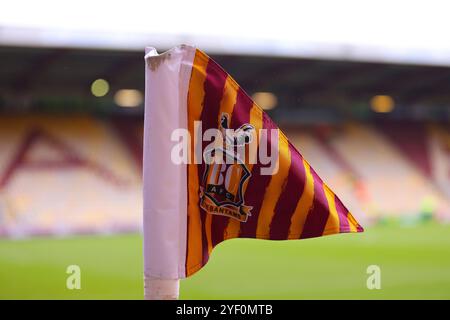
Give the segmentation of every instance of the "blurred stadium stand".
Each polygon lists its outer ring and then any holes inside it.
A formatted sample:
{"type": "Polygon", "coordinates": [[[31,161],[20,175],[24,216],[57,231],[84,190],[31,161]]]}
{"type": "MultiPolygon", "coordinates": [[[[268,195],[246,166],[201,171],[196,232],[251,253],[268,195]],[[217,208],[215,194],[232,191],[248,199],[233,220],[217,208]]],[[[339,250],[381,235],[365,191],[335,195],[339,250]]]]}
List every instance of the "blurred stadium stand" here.
{"type": "Polygon", "coordinates": [[[29,234],[78,233],[132,231],[137,230],[141,219],[141,190],[140,165],[129,151],[128,144],[122,143],[121,136],[112,123],[87,116],[1,116],[0,121],[0,168],[1,172],[0,185],[0,235],[20,236],[29,234]]]}
{"type": "MultiPolygon", "coordinates": [[[[141,184],[143,107],[141,102],[136,108],[118,107],[113,95],[119,89],[133,89],[144,92],[144,52],[103,50],[14,47],[0,47],[0,236],[18,237],[27,235],[133,231],[139,230],[141,222],[141,184]],[[100,78],[109,82],[109,92],[103,97],[92,96],[91,83],[100,78]]],[[[369,224],[387,216],[401,217],[431,215],[441,222],[450,218],[450,71],[448,67],[234,55],[214,55],[215,59],[251,94],[258,92],[272,92],[277,98],[277,107],[268,112],[316,170],[361,220],[369,224]],[[371,99],[379,94],[392,97],[394,104],[390,113],[371,108],[371,99]]]]}

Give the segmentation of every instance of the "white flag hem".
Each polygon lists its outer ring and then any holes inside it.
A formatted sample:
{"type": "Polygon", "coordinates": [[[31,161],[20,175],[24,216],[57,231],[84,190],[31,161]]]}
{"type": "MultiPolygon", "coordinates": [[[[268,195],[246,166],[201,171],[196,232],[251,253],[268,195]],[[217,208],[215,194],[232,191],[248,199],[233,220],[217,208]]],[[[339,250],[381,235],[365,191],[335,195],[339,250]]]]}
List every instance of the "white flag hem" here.
{"type": "Polygon", "coordinates": [[[144,255],[144,278],[176,279],[185,278],[187,218],[187,164],[174,164],[171,160],[171,149],[177,143],[171,140],[171,134],[176,129],[182,128],[187,129],[187,97],[191,72],[196,49],[190,46],[181,45],[159,55],[154,48],[146,48],[145,61],[145,71],[146,75],[145,92],[144,148],[143,175],[143,219],[144,241],[143,245],[144,255]]]}

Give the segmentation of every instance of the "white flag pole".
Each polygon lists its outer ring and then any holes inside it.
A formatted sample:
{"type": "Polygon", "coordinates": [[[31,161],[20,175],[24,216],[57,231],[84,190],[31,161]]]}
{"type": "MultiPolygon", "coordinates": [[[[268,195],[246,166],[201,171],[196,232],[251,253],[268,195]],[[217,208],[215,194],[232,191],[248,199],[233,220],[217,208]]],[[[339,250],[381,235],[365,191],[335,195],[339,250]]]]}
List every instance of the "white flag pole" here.
{"type": "Polygon", "coordinates": [[[177,300],[179,297],[179,279],[161,279],[150,277],[145,279],[144,280],[144,300],[177,300]]]}
{"type": "Polygon", "coordinates": [[[146,63],[145,111],[144,132],[143,193],[143,223],[144,283],[144,299],[155,300],[177,299],[179,295],[179,280],[185,276],[187,225],[187,165],[183,163],[177,163],[171,158],[174,142],[170,140],[174,132],[181,129],[187,129],[187,95],[192,66],[196,48],[181,45],[159,55],[154,48],[147,48],[145,57],[146,63]]]}

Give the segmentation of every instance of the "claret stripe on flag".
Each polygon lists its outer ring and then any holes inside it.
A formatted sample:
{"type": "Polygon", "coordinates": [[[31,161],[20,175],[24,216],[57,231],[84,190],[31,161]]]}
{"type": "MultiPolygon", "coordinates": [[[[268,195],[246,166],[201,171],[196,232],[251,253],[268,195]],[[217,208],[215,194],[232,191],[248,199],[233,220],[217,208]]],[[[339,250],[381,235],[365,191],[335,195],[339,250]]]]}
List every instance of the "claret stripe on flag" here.
{"type": "Polygon", "coordinates": [[[264,200],[261,207],[258,219],[256,234],[257,238],[270,239],[270,226],[274,215],[277,202],[284,191],[288,180],[288,175],[291,164],[291,154],[289,148],[289,143],[286,137],[279,131],[278,137],[279,139],[278,148],[279,152],[278,159],[278,172],[273,175],[264,195],[264,200]]]}
{"type": "MultiPolygon", "coordinates": [[[[222,97],[224,91],[226,80],[228,76],[226,72],[215,62],[211,59],[209,59],[206,71],[206,79],[204,83],[204,89],[205,93],[204,97],[202,113],[200,119],[202,122],[202,128],[203,132],[211,128],[217,129],[218,128],[220,113],[219,113],[222,97]]],[[[206,264],[213,246],[212,239],[212,215],[207,213],[201,208],[201,218],[205,231],[202,238],[203,248],[203,263],[206,264]]],[[[202,179],[206,166],[203,160],[202,163],[199,167],[200,169],[198,173],[199,181],[202,179]]],[[[202,150],[205,150],[206,146],[211,142],[204,141],[202,150]]]]}
{"type": "Polygon", "coordinates": [[[313,177],[314,181],[314,200],[312,209],[309,213],[306,219],[301,238],[307,238],[318,237],[322,235],[327,221],[329,216],[329,210],[328,203],[323,186],[323,182],[313,169],[311,167],[311,173],[313,177]]]}
{"type": "MultiPolygon", "coordinates": [[[[255,238],[257,237],[256,233],[259,215],[263,202],[266,189],[270,182],[272,177],[271,175],[261,175],[260,172],[262,165],[258,159],[258,162],[253,165],[251,172],[252,176],[247,185],[244,196],[247,205],[252,206],[251,214],[246,223],[241,223],[241,232],[240,237],[249,238],[255,238]]],[[[271,121],[264,112],[262,115],[262,129],[273,129],[278,130],[277,126],[271,121]]],[[[271,136],[268,132],[267,137],[267,141],[262,141],[269,146],[271,143],[271,136]]],[[[267,148],[270,153],[270,147],[267,148]]]]}
{"type": "Polygon", "coordinates": [[[340,225],[340,229],[339,231],[343,233],[352,232],[351,227],[351,223],[349,223],[348,218],[348,211],[344,206],[340,200],[336,195],[333,195],[334,197],[336,209],[339,216],[340,225]]]}
{"type": "Polygon", "coordinates": [[[295,212],[298,202],[304,191],[305,171],[303,163],[303,159],[296,149],[289,143],[289,148],[291,156],[291,164],[285,188],[278,201],[275,209],[275,213],[270,228],[270,238],[280,240],[287,239],[288,236],[291,218],[295,212]]]}
{"type": "MultiPolygon", "coordinates": [[[[198,173],[198,166],[194,163],[195,145],[191,142],[189,158],[191,162],[188,165],[188,219],[187,238],[186,261],[186,274],[189,275],[194,273],[203,266],[202,241],[202,223],[200,214],[199,199],[199,187],[200,183],[198,173]]],[[[197,50],[194,59],[188,93],[188,100],[187,104],[188,112],[188,129],[191,137],[194,137],[194,122],[199,120],[202,113],[204,94],[204,84],[206,76],[206,67],[209,60],[201,51],[197,50]]]]}
{"type": "Polygon", "coordinates": [[[358,223],[352,215],[345,207],[337,196],[335,196],[335,199],[337,211],[340,216],[341,225],[340,226],[340,232],[342,233],[357,232],[363,232],[364,230],[358,223]]]}
{"type": "Polygon", "coordinates": [[[314,198],[314,179],[311,173],[311,169],[309,163],[304,159],[302,159],[302,164],[304,169],[305,175],[305,179],[303,185],[303,191],[294,211],[293,215],[291,216],[288,237],[288,239],[299,239],[302,233],[304,224],[309,213],[312,207],[314,198]]]}

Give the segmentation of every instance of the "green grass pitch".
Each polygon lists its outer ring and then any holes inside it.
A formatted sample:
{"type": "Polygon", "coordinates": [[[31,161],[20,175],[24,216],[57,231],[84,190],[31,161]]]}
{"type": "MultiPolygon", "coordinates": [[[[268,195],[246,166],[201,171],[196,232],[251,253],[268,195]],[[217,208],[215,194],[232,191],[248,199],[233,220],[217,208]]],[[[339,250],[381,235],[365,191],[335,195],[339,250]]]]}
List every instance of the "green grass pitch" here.
{"type": "MultiPolygon", "coordinates": [[[[216,247],[207,266],[191,278],[181,281],[181,299],[392,299],[450,299],[450,225],[427,225],[404,228],[390,226],[369,228],[365,233],[340,235],[297,241],[229,240],[216,247]],[[370,290],[366,288],[367,267],[374,264],[381,268],[381,290],[370,290]]],[[[109,236],[85,236],[69,238],[44,238],[25,240],[0,240],[0,299],[143,299],[142,278],[142,239],[140,234],[109,236]],[[66,267],[72,263],[81,267],[81,290],[68,290],[66,286],[66,267]]]]}

